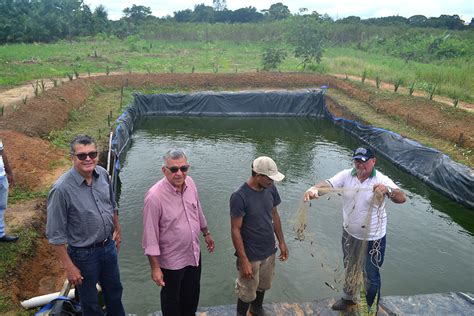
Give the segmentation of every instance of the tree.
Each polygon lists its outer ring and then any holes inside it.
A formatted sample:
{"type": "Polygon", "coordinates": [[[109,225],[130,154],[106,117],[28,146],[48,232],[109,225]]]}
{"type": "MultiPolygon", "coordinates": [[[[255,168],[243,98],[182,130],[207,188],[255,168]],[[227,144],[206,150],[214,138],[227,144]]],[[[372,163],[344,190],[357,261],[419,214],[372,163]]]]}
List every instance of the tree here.
{"type": "Polygon", "coordinates": [[[108,14],[106,8],[102,5],[98,5],[95,9],[92,16],[93,22],[93,29],[95,34],[100,33],[107,32],[109,29],[109,25],[108,14]]]}
{"type": "Polygon", "coordinates": [[[215,11],[222,11],[226,10],[227,6],[226,4],[226,0],[213,0],[213,7],[215,11]]]}
{"type": "Polygon", "coordinates": [[[409,25],[413,26],[420,27],[426,26],[427,18],[426,16],[422,15],[416,15],[409,17],[408,20],[409,25]]]}
{"type": "Polygon", "coordinates": [[[138,5],[133,4],[131,8],[126,7],[123,11],[124,15],[125,18],[129,20],[135,24],[137,24],[144,20],[151,15],[152,12],[150,7],[146,7],[141,5],[136,6],[138,5]]]}
{"type": "Polygon", "coordinates": [[[266,48],[262,56],[263,69],[266,71],[270,70],[275,69],[285,60],[287,56],[287,52],[284,49],[280,48],[268,47],[270,48],[266,48]]]}
{"type": "Polygon", "coordinates": [[[295,47],[294,53],[296,58],[302,58],[300,65],[303,65],[303,69],[314,62],[319,64],[321,61],[325,45],[327,40],[327,36],[322,23],[310,18],[305,18],[297,21],[293,26],[291,32],[290,41],[295,47]]]}
{"type": "Polygon", "coordinates": [[[214,11],[213,7],[204,5],[205,4],[200,4],[195,6],[192,21],[195,22],[204,22],[213,23],[214,21],[214,11]]]}
{"type": "Polygon", "coordinates": [[[349,24],[357,24],[361,22],[361,18],[357,16],[349,16],[344,18],[343,18],[337,21],[338,23],[349,24]]]}
{"type": "Polygon", "coordinates": [[[453,16],[445,15],[439,15],[441,16],[437,18],[433,17],[428,19],[427,24],[428,26],[437,28],[458,29],[464,29],[464,21],[457,15],[451,15],[453,16]]]}
{"type": "Polygon", "coordinates": [[[272,4],[268,10],[262,10],[270,19],[275,20],[280,20],[285,19],[291,16],[291,13],[287,6],[279,2],[280,3],[272,4]]]}
{"type": "Polygon", "coordinates": [[[248,6],[250,7],[238,9],[234,11],[229,11],[230,13],[231,18],[230,18],[229,22],[234,23],[245,23],[258,22],[262,20],[263,20],[263,14],[259,13],[255,7],[254,7],[248,6]]]}
{"type": "Polygon", "coordinates": [[[190,22],[192,19],[193,15],[193,11],[189,9],[185,9],[187,10],[183,10],[175,12],[174,13],[174,19],[178,22],[190,22]]]}

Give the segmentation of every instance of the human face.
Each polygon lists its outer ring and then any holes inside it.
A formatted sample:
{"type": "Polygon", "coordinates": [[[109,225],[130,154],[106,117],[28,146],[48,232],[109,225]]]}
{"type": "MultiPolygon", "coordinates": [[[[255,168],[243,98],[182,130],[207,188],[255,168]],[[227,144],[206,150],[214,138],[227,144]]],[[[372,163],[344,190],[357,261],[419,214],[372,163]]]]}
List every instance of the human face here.
{"type": "Polygon", "coordinates": [[[355,159],[354,161],[354,165],[356,169],[358,179],[362,181],[368,179],[371,174],[376,162],[376,158],[372,158],[364,162],[365,161],[359,159],[355,159]]]}
{"type": "Polygon", "coordinates": [[[272,179],[265,175],[261,174],[257,174],[256,177],[256,182],[257,186],[261,189],[264,189],[269,187],[274,184],[272,183],[274,182],[272,179]]]}
{"type": "Polygon", "coordinates": [[[166,166],[162,166],[162,171],[165,176],[170,183],[176,188],[181,190],[183,187],[187,173],[187,171],[183,171],[182,172],[181,167],[189,166],[186,158],[181,158],[174,160],[169,158],[166,162],[166,166]],[[178,169],[177,171],[173,173],[170,169],[176,169],[173,167],[177,167],[178,169]]]}
{"type": "Polygon", "coordinates": [[[88,155],[86,157],[84,160],[80,160],[77,156],[78,154],[89,154],[93,152],[97,152],[96,145],[92,144],[85,145],[81,144],[76,144],[74,147],[75,153],[71,157],[74,167],[81,175],[85,177],[89,177],[92,173],[98,162],[98,157],[92,158],[88,155]]]}

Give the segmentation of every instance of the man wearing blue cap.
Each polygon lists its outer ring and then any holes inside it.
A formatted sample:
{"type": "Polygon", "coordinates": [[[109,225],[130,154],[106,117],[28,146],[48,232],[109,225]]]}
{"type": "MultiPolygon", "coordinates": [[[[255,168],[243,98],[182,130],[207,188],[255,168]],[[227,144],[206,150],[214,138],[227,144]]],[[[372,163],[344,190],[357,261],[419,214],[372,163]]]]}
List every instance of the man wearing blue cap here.
{"type": "Polygon", "coordinates": [[[333,310],[344,310],[356,304],[358,293],[358,279],[356,275],[363,269],[365,291],[367,304],[370,309],[376,298],[375,311],[377,311],[380,296],[381,280],[379,270],[383,263],[386,243],[386,231],[387,217],[385,209],[385,197],[396,203],[404,203],[406,199],[405,195],[393,181],[375,168],[376,160],[374,150],[367,146],[362,146],[353,151],[354,168],[341,171],[331,178],[321,182],[305,191],[304,200],[316,199],[320,196],[335,189],[342,190],[343,202],[343,229],[342,244],[345,273],[344,296],[332,305],[333,310]]]}

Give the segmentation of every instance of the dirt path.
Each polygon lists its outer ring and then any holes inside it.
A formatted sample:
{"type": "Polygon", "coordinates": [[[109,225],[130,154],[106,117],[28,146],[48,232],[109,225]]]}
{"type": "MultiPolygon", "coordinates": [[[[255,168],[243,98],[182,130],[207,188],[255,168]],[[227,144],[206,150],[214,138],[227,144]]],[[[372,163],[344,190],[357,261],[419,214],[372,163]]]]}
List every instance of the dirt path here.
{"type": "MultiPolygon", "coordinates": [[[[14,107],[23,104],[25,100],[28,101],[35,97],[35,87],[38,85],[39,94],[43,93],[43,89],[45,91],[55,87],[55,80],[57,85],[61,85],[66,83],[71,80],[66,77],[62,78],[57,78],[45,79],[33,80],[21,85],[15,87],[10,89],[0,90],[0,106],[4,106],[6,111],[11,111],[10,107],[14,107]]],[[[105,73],[93,73],[89,74],[79,74],[80,78],[85,77],[94,77],[106,75],[105,73]]],[[[121,73],[115,72],[109,74],[112,75],[120,74],[121,73]]]]}
{"type": "MultiPolygon", "coordinates": [[[[8,90],[0,91],[0,106],[3,105],[8,112],[8,108],[22,103],[25,98],[32,99],[35,95],[34,85],[36,86],[37,81],[35,80],[8,90]]],[[[433,95],[433,100],[448,105],[453,106],[453,100],[447,97],[437,95],[433,95]]],[[[458,107],[474,113],[474,104],[472,104],[460,101],[458,107]]],[[[43,82],[44,86],[44,90],[48,90],[54,87],[54,82],[50,79],[44,79],[37,82],[43,82]]],[[[394,85],[386,82],[381,82],[380,86],[382,89],[392,91],[394,90],[394,85]]],[[[89,74],[80,75],[80,77],[94,77],[107,75],[104,73],[95,73],[88,75],[89,74]]],[[[426,92],[418,91],[414,91],[414,96],[426,97],[426,92]]],[[[68,78],[55,78],[58,84],[62,84],[68,81],[68,78]]],[[[402,94],[408,94],[408,89],[400,86],[399,91],[402,94]]],[[[361,77],[353,76],[348,76],[348,78],[354,81],[361,81],[361,77]]],[[[364,80],[373,86],[377,86],[375,80],[369,79],[364,80]]],[[[342,79],[346,78],[346,74],[334,74],[335,77],[342,79]]],[[[115,72],[110,75],[119,75],[124,73],[115,72]]]]}

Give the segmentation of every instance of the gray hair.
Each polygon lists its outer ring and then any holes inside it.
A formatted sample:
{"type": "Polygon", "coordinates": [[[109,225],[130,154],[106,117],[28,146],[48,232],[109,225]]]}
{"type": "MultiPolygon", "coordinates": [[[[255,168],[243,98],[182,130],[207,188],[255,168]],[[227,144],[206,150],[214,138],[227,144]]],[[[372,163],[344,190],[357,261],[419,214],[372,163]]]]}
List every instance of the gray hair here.
{"type": "Polygon", "coordinates": [[[80,135],[78,135],[73,138],[70,143],[70,154],[73,155],[75,154],[75,146],[79,144],[84,145],[94,145],[97,149],[97,145],[95,139],[88,135],[82,134],[80,135]]]}
{"type": "Polygon", "coordinates": [[[180,149],[172,148],[174,149],[169,149],[163,157],[163,166],[167,166],[166,165],[168,159],[175,160],[182,158],[188,159],[187,158],[187,157],[184,151],[185,150],[180,149]]]}

